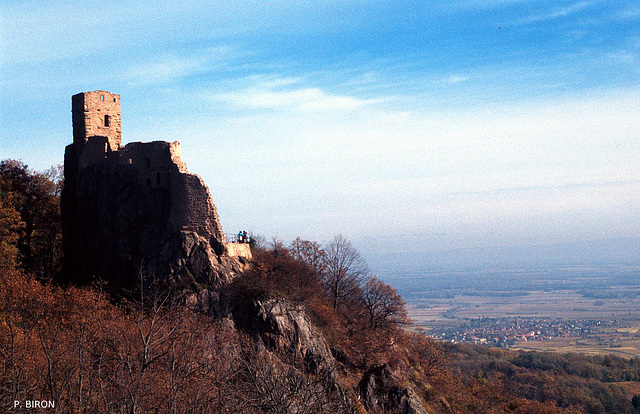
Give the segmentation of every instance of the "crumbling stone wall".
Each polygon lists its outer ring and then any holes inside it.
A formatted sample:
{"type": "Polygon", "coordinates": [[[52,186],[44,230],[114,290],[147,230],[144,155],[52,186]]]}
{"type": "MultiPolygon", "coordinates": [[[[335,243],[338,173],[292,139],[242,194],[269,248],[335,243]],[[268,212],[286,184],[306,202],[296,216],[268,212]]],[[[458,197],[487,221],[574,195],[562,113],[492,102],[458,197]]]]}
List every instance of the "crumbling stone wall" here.
{"type": "Polygon", "coordinates": [[[200,177],[189,173],[180,157],[180,143],[159,141],[145,143],[137,142],[121,146],[119,96],[105,91],[96,91],[75,95],[72,99],[74,126],[74,143],[66,147],[64,168],[65,184],[62,196],[64,267],[61,276],[65,281],[82,284],[98,279],[112,283],[116,288],[128,288],[138,283],[141,275],[145,279],[157,278],[209,286],[221,283],[240,270],[240,263],[228,256],[217,211],[208,189],[200,177]],[[100,126],[105,114],[118,122],[100,126]]]}

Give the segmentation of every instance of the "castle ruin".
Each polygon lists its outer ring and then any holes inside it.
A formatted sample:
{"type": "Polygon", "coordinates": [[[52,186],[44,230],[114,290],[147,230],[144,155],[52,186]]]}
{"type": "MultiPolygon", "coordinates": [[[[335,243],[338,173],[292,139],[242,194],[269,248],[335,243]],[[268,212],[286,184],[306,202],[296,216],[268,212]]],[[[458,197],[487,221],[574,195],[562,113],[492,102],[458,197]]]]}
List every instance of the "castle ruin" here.
{"type": "Polygon", "coordinates": [[[94,91],[76,94],[72,98],[73,144],[66,146],[64,168],[65,185],[62,196],[62,206],[64,262],[62,277],[65,281],[80,284],[98,280],[107,281],[118,287],[127,288],[139,282],[139,275],[193,284],[216,285],[226,280],[241,269],[243,260],[251,257],[249,246],[226,246],[217,211],[207,187],[199,176],[188,173],[185,164],[181,161],[180,142],[135,142],[122,146],[120,96],[106,91],[94,91]]]}

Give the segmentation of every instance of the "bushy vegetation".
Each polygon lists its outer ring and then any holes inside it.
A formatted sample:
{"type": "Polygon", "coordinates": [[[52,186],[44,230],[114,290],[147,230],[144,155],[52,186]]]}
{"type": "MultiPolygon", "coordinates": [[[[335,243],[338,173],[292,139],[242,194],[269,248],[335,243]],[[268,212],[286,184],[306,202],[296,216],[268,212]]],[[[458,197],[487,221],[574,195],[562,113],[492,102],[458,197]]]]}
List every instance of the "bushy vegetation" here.
{"type": "Polygon", "coordinates": [[[390,346],[389,339],[403,330],[402,326],[408,322],[403,300],[393,288],[369,274],[364,261],[350,243],[341,236],[337,236],[324,250],[319,243],[296,239],[287,247],[283,242],[276,240],[264,247],[254,247],[255,265],[232,284],[246,300],[268,297],[280,297],[304,306],[315,325],[321,328],[329,339],[344,352],[351,350],[355,360],[363,367],[370,363],[383,361],[376,356],[390,346]]]}
{"type": "Polygon", "coordinates": [[[27,273],[35,275],[42,279],[50,279],[60,270],[62,253],[60,206],[60,197],[62,185],[61,167],[53,167],[45,172],[36,172],[31,170],[24,163],[13,160],[0,161],[0,270],[19,266],[27,273]]]}
{"type": "Polygon", "coordinates": [[[598,356],[520,351],[515,351],[469,345],[446,345],[446,352],[451,356],[448,365],[453,372],[459,373],[465,382],[481,379],[496,381],[506,388],[510,394],[529,399],[544,401],[554,401],[559,407],[580,409],[589,413],[634,413],[636,409],[630,402],[629,397],[617,383],[638,380],[640,373],[640,358],[625,359],[611,355],[598,356]]]}

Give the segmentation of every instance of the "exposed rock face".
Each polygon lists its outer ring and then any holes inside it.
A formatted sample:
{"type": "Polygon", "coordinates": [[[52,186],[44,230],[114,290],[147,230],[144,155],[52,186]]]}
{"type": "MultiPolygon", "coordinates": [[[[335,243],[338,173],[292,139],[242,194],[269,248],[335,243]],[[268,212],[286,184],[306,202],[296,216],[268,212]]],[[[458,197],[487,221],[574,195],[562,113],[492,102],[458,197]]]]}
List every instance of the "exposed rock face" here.
{"type": "MultiPolygon", "coordinates": [[[[274,298],[255,299],[248,301],[238,300],[230,304],[223,297],[222,301],[231,313],[235,325],[238,329],[247,333],[252,337],[258,349],[266,350],[275,355],[288,355],[284,363],[289,365],[289,370],[299,365],[293,361],[301,362],[300,372],[307,372],[315,375],[315,381],[322,380],[314,385],[320,387],[328,405],[322,409],[283,411],[277,412],[352,413],[359,412],[355,398],[342,384],[337,371],[338,365],[323,334],[314,326],[306,315],[304,307],[282,299],[274,298]]],[[[197,301],[202,302],[200,297],[197,301]]]]}
{"type": "Polygon", "coordinates": [[[199,176],[188,173],[180,157],[180,144],[167,142],[131,143],[121,148],[120,130],[119,97],[102,90],[75,95],[73,99],[74,143],[66,147],[64,168],[65,184],[62,199],[64,266],[62,277],[68,282],[87,283],[97,278],[110,282],[119,288],[127,288],[139,281],[141,275],[147,280],[153,278],[177,280],[210,286],[218,285],[240,269],[240,264],[227,255],[217,211],[206,186],[199,176]]]}
{"type": "Polygon", "coordinates": [[[365,374],[359,386],[361,396],[366,408],[369,413],[384,413],[391,412],[405,414],[426,414],[428,413],[419,397],[412,388],[401,386],[400,382],[393,374],[387,364],[383,364],[372,368],[365,374]]]}
{"type": "Polygon", "coordinates": [[[333,375],[336,366],[336,362],[324,337],[311,322],[307,316],[303,307],[281,299],[270,298],[263,300],[254,300],[250,303],[241,303],[236,305],[232,311],[238,326],[262,342],[267,349],[282,350],[293,353],[301,357],[310,371],[319,371],[333,375]]]}

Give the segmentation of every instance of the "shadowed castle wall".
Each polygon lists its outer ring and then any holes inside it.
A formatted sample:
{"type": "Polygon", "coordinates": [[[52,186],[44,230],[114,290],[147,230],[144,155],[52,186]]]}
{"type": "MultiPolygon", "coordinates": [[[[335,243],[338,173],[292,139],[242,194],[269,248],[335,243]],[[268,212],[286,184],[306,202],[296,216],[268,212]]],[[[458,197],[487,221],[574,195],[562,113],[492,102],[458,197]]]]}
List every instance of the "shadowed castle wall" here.
{"type": "Polygon", "coordinates": [[[224,263],[228,256],[217,211],[208,189],[200,177],[189,173],[181,159],[180,143],[159,141],[145,143],[137,142],[121,146],[119,96],[103,91],[76,94],[72,99],[74,127],[74,143],[66,147],[64,168],[65,182],[62,199],[64,261],[63,277],[68,281],[85,284],[95,278],[109,281],[120,287],[127,287],[136,281],[132,279],[138,274],[162,278],[170,276],[189,279],[201,283],[212,284],[229,275],[219,267],[233,267],[233,263],[224,263]],[[110,115],[109,126],[100,125],[106,115],[110,115]]]}

